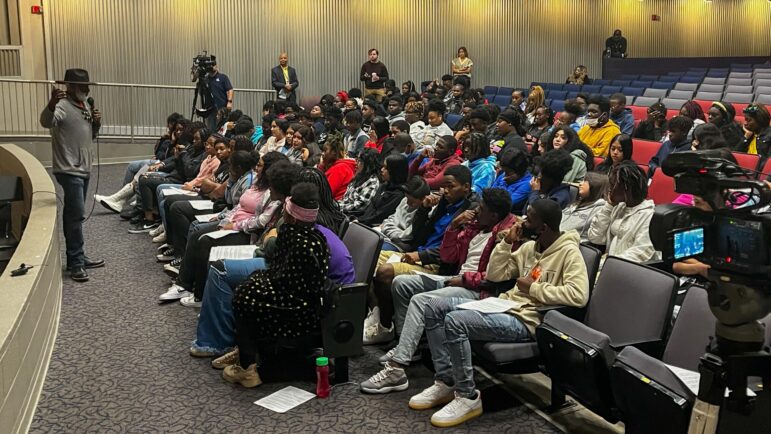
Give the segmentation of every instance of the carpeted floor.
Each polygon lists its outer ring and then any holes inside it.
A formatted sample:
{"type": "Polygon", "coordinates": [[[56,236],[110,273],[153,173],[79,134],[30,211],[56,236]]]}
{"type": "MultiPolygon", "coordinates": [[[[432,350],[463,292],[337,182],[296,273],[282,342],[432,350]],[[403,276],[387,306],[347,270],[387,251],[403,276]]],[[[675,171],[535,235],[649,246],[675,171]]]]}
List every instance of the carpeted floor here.
{"type": "MultiPolygon", "coordinates": [[[[169,280],[155,261],[155,247],[146,234],[132,235],[127,233],[128,224],[98,205],[85,225],[87,255],[107,260],[106,268],[90,270],[91,281],[78,285],[65,276],[59,332],[43,391],[30,432],[74,433],[163,432],[167,433],[308,432],[340,433],[367,432],[390,433],[425,432],[434,429],[429,422],[431,411],[416,412],[407,407],[408,398],[432,383],[431,372],[421,365],[409,368],[410,388],[405,392],[374,396],[361,394],[356,385],[343,385],[335,389],[328,400],[312,400],[284,414],[278,414],[252,404],[257,400],[290,384],[309,391],[315,391],[315,384],[310,382],[268,384],[249,390],[224,382],[219,371],[210,368],[208,359],[194,359],[188,355],[188,346],[195,334],[197,310],[177,304],[157,305],[157,296],[169,286],[169,280]]],[[[482,417],[445,432],[554,433],[558,430],[512,397],[503,393],[484,377],[478,376],[486,411],[482,417]]],[[[376,359],[383,349],[368,347],[366,355],[351,360],[351,380],[362,382],[379,369],[376,359]]],[[[120,187],[125,165],[102,166],[99,193],[110,194],[120,187]]],[[[93,191],[96,183],[96,172],[90,185],[93,191]]]]}

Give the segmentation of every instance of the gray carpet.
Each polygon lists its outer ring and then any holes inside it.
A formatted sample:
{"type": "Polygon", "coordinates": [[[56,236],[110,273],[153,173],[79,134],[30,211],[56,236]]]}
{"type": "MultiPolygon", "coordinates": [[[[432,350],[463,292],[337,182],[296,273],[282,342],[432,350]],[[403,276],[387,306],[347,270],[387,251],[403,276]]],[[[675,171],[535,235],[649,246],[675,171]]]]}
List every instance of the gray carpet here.
{"type": "MultiPolygon", "coordinates": [[[[219,371],[210,368],[208,359],[194,359],[188,355],[188,346],[195,334],[197,310],[176,304],[157,305],[157,296],[169,286],[169,280],[154,259],[155,248],[147,235],[127,234],[128,224],[98,205],[85,225],[87,255],[107,260],[106,268],[90,270],[91,281],[78,285],[65,276],[59,333],[42,394],[30,432],[76,433],[91,432],[107,433],[142,432],[190,433],[195,432],[321,432],[325,433],[362,432],[425,432],[433,429],[429,421],[431,411],[416,412],[407,407],[408,398],[432,383],[431,372],[420,364],[409,368],[410,388],[404,392],[378,396],[362,395],[356,385],[343,385],[335,389],[328,400],[312,400],[284,414],[278,414],[252,404],[257,400],[290,384],[309,391],[315,391],[315,384],[310,382],[273,383],[249,390],[224,382],[219,371]]],[[[478,375],[486,412],[482,417],[445,432],[553,433],[559,431],[512,397],[493,387],[490,381],[478,375]]],[[[376,358],[384,349],[369,347],[366,355],[351,360],[351,380],[361,382],[379,369],[376,358]]],[[[99,192],[108,194],[119,189],[125,165],[102,166],[99,192]]],[[[96,172],[90,186],[95,188],[96,172]]]]}

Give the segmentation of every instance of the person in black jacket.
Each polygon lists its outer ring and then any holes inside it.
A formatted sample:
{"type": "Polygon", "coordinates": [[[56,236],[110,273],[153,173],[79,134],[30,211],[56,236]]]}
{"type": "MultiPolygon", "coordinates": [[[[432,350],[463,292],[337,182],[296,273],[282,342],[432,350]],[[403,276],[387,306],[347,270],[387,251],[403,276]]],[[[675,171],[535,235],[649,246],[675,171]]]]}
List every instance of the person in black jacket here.
{"type": "Polygon", "coordinates": [[[753,103],[743,110],[745,118],[744,133],[744,140],[738,151],[759,155],[763,158],[767,158],[771,149],[771,117],[768,110],[763,104],[757,103],[753,103]]]}
{"type": "Polygon", "coordinates": [[[395,153],[386,156],[380,174],[383,181],[368,205],[358,219],[360,223],[370,226],[376,226],[383,222],[383,220],[395,212],[397,207],[404,197],[405,194],[403,186],[406,183],[408,175],[408,167],[407,158],[401,154],[395,153]]]}
{"type": "Polygon", "coordinates": [[[368,61],[363,64],[360,71],[360,81],[364,82],[365,89],[364,98],[374,97],[380,103],[386,95],[385,86],[385,82],[389,80],[388,71],[384,64],[379,61],[379,51],[374,48],[368,49],[368,61]]]}
{"type": "Polygon", "coordinates": [[[279,65],[271,69],[271,79],[273,88],[276,90],[277,98],[292,102],[296,102],[296,90],[299,85],[296,70],[292,67],[288,66],[288,55],[286,52],[282,52],[279,57],[279,65]]]}
{"type": "Polygon", "coordinates": [[[744,139],[742,129],[735,121],[735,109],[731,103],[719,101],[714,101],[707,113],[708,122],[718,127],[722,136],[729,148],[736,149],[742,144],[744,139]]]}
{"type": "Polygon", "coordinates": [[[641,121],[633,133],[631,137],[645,140],[654,141],[660,141],[667,131],[667,122],[666,117],[667,109],[664,104],[657,102],[648,107],[647,112],[647,118],[641,121]]]}

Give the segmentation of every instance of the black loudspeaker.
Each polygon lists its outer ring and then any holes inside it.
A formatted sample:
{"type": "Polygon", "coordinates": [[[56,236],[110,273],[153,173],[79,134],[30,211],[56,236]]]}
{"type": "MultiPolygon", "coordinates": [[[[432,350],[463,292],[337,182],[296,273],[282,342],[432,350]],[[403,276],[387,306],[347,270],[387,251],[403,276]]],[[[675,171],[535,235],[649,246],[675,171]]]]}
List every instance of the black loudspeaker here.
{"type": "Polygon", "coordinates": [[[333,303],[321,318],[321,328],[325,355],[329,357],[349,357],[363,354],[363,325],[366,314],[367,299],[367,284],[352,284],[337,287],[328,299],[333,303]]]}

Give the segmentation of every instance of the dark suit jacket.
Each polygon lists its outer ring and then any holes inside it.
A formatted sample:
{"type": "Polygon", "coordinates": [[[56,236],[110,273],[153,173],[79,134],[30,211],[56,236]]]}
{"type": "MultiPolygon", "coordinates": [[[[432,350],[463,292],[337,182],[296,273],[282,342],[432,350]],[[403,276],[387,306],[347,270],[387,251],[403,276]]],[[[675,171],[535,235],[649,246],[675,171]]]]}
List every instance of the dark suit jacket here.
{"type": "MultiPolygon", "coordinates": [[[[281,66],[279,65],[272,68],[271,72],[271,76],[272,85],[278,94],[279,91],[284,88],[285,84],[286,84],[281,66]]],[[[292,86],[292,91],[289,97],[293,96],[299,84],[297,77],[296,71],[293,67],[289,66],[288,69],[289,81],[292,86]]]]}

